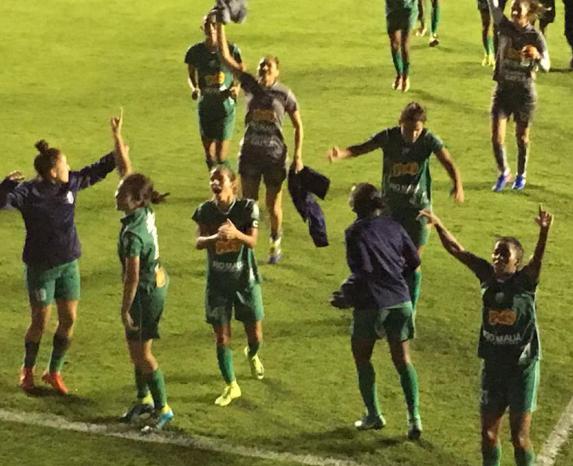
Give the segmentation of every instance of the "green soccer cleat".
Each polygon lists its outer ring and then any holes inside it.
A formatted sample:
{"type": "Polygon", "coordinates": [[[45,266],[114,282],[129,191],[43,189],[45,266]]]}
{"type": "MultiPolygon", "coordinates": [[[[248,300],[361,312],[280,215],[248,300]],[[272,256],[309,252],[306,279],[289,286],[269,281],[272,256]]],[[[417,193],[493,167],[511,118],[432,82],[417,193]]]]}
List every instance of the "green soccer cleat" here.
{"type": "Polygon", "coordinates": [[[359,420],[354,422],[354,427],[358,430],[379,430],[385,427],[386,423],[385,419],[381,414],[373,417],[366,415],[359,420]]]}
{"type": "Polygon", "coordinates": [[[264,377],[264,367],[257,353],[253,358],[249,357],[249,348],[248,346],[244,348],[244,353],[249,363],[251,371],[252,376],[258,380],[262,380],[264,377]]]}
{"type": "Polygon", "coordinates": [[[407,435],[408,439],[413,440],[417,440],[421,437],[423,429],[422,424],[420,417],[416,417],[408,419],[408,428],[407,435]]]}
{"type": "Polygon", "coordinates": [[[228,406],[233,400],[238,398],[242,396],[241,390],[239,386],[235,380],[229,384],[225,386],[223,393],[214,401],[215,405],[223,407],[228,406]]]}

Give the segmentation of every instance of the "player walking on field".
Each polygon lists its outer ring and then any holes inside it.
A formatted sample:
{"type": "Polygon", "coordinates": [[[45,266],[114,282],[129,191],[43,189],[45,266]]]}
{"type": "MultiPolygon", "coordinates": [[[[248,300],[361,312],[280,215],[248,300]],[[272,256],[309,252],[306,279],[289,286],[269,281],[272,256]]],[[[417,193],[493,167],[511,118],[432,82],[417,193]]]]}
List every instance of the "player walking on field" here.
{"type": "MultiPolygon", "coordinates": [[[[430,0],[430,26],[429,47],[435,47],[439,45],[438,30],[441,14],[441,9],[440,0],[430,0]]],[[[420,26],[416,32],[416,36],[423,37],[427,31],[426,22],[427,21],[425,0],[418,0],[418,12],[419,10],[418,18],[420,22],[420,26]]]]}
{"type": "Polygon", "coordinates": [[[508,406],[515,461],[518,466],[534,466],[535,457],[530,438],[530,428],[536,405],[539,380],[539,361],[541,354],[539,334],[537,325],[535,295],[549,231],[553,220],[552,215],[540,207],[536,222],[539,226],[539,236],[533,257],[522,268],[523,250],[520,242],[515,237],[503,237],[498,239],[493,250],[491,263],[465,250],[434,214],[429,211],[423,211],[419,214],[434,225],[445,249],[474,273],[480,282],[482,301],[482,322],[479,341],[478,355],[483,361],[481,380],[481,398],[482,454],[484,466],[498,466],[501,461],[501,448],[499,436],[503,416],[508,406]]]}
{"type": "Polygon", "coordinates": [[[296,98],[291,90],[279,82],[279,61],[277,57],[267,56],[262,58],[258,67],[258,79],[246,72],[241,64],[236,62],[230,53],[226,38],[224,24],[217,22],[218,44],[223,62],[232,70],[245,92],[247,108],[245,119],[246,131],[241,143],[239,156],[238,171],[240,175],[243,198],[258,200],[260,183],[262,178],[266,188],[265,202],[270,218],[271,230],[270,239],[269,264],[276,264],[282,257],[281,243],[282,239],[282,186],[287,174],[287,148],[282,131],[282,124],[285,114],[289,116],[294,128],[294,155],[291,167],[297,172],[303,169],[302,154],[303,129],[301,116],[296,98]]]}
{"type": "Polygon", "coordinates": [[[211,171],[210,186],[214,199],[202,203],[193,214],[193,220],[198,224],[197,249],[207,249],[207,280],[205,294],[206,321],[212,325],[215,334],[217,358],[220,370],[226,385],[222,394],[214,401],[217,406],[227,406],[235,399],[241,396],[241,390],[236,380],[231,347],[231,322],[234,309],[235,319],[243,322],[248,344],[244,349],[244,353],[250,365],[252,376],[261,381],[264,376],[264,369],[258,354],[262,339],[262,320],[264,316],[260,279],[253,250],[257,241],[259,211],[256,202],[250,199],[238,199],[236,194],[237,182],[235,173],[226,166],[218,166],[211,171]]]}
{"type": "MultiPolygon", "coordinates": [[[[369,153],[380,148],[383,154],[382,185],[382,196],[385,202],[384,211],[405,228],[421,256],[424,245],[428,242],[429,229],[425,218],[418,218],[419,209],[431,208],[431,179],[429,165],[430,155],[435,154],[449,176],[453,184],[451,192],[455,201],[461,204],[465,198],[460,174],[443,142],[424,126],[427,118],[425,110],[419,103],[411,102],[402,111],[398,126],[386,129],[376,134],[365,142],[345,148],[332,147],[327,155],[332,162],[369,153]]],[[[422,273],[418,267],[407,276],[414,311],[420,295],[422,273]]]]}
{"type": "MultiPolygon", "coordinates": [[[[200,132],[205,155],[205,161],[210,171],[216,163],[225,163],[234,127],[236,101],[239,91],[239,86],[234,84],[232,72],[221,61],[218,52],[216,27],[212,16],[206,16],[203,22],[202,29],[205,35],[205,40],[194,45],[188,49],[185,58],[189,76],[188,80],[191,90],[192,100],[198,100],[198,111],[200,132]]],[[[242,65],[242,60],[239,49],[236,45],[228,44],[229,52],[237,64],[242,65]]]]}
{"type": "MultiPolygon", "coordinates": [[[[484,66],[495,66],[495,51],[497,48],[497,27],[493,26],[493,35],[490,33],[492,28],[491,25],[491,15],[487,0],[477,0],[477,8],[480,13],[482,28],[482,42],[484,50],[484,56],[481,65],[484,66]]],[[[503,13],[503,11],[507,0],[499,0],[499,7],[503,13]]]]}
{"type": "Polygon", "coordinates": [[[499,173],[498,177],[492,188],[493,192],[501,192],[512,177],[507,161],[505,146],[505,136],[508,119],[513,115],[515,122],[516,139],[518,152],[517,159],[517,170],[512,189],[523,190],[526,184],[526,174],[529,151],[530,129],[537,98],[534,80],[538,67],[547,72],[551,66],[546,44],[542,34],[533,27],[532,23],[538,15],[544,11],[544,7],[535,0],[513,0],[511,4],[511,20],[504,16],[503,11],[497,0],[488,0],[492,17],[498,29],[499,39],[493,78],[496,83],[492,98],[491,113],[492,143],[494,156],[499,173]]]}
{"type": "Polygon", "coordinates": [[[161,202],[164,196],[154,191],[152,181],[142,174],[132,173],[127,148],[124,144],[121,133],[122,116],[111,119],[112,128],[116,144],[116,153],[120,154],[118,169],[121,179],[116,195],[116,207],[126,215],[120,220],[122,224],[118,242],[118,253],[122,268],[123,295],[121,309],[121,317],[125,332],[129,354],[134,366],[135,383],[137,391],[137,400],[120,419],[123,422],[135,422],[143,415],[153,415],[151,423],[143,428],[144,433],[156,430],[160,430],[173,419],[174,415],[167,402],[167,398],[164,377],[152,350],[153,339],[159,339],[158,325],[163,311],[169,283],[169,279],[160,262],[157,230],[155,222],[155,214],[149,205],[161,202]]]}
{"type": "Polygon", "coordinates": [[[386,216],[379,216],[384,203],[380,194],[372,184],[362,183],[353,188],[349,204],[358,217],[345,232],[347,261],[352,274],[343,284],[340,291],[334,293],[330,304],[340,308],[354,307],[351,344],[358,375],[359,388],[368,414],[354,424],[358,430],[381,429],[386,423],[380,408],[375,381],[375,371],[370,359],[377,339],[387,337],[393,363],[399,375],[407,406],[408,416],[408,438],[417,440],[423,431],[419,409],[419,399],[417,374],[410,357],[408,341],[414,338],[414,314],[404,276],[418,267],[421,263],[416,248],[406,232],[398,223],[386,216]]]}
{"type": "Polygon", "coordinates": [[[59,149],[50,146],[43,139],[35,144],[39,152],[34,161],[37,177],[26,182],[21,172],[11,172],[0,185],[0,208],[16,208],[21,212],[26,228],[26,238],[23,253],[26,281],[31,311],[31,322],[25,334],[25,354],[19,385],[27,393],[35,390],[34,369],[42,336],[50,318],[52,303],[56,301],[58,325],[53,338],[53,347],[48,367],[41,379],[63,395],[69,392],[61,375],[65,355],[71,343],[80,295],[80,279],[78,259],[82,253],[74,219],[78,192],[104,179],[116,166],[114,154],[109,153],[98,161],[77,171],[71,171],[65,154],[59,149]]]}

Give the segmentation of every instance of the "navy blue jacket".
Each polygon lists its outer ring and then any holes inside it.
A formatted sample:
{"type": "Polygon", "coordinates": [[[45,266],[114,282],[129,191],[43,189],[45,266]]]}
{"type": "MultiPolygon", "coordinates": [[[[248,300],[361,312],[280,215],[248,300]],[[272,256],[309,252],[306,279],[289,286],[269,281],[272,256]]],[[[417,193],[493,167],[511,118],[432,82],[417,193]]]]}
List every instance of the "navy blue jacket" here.
{"type": "Polygon", "coordinates": [[[70,171],[68,184],[57,184],[39,179],[18,183],[7,181],[0,183],[0,208],[16,208],[21,212],[26,228],[26,238],[23,253],[23,261],[28,265],[50,268],[79,258],[81,254],[81,248],[74,220],[77,192],[84,189],[105,178],[116,167],[113,152],[101,158],[101,160],[78,171],[70,171]]]}
{"type": "Polygon", "coordinates": [[[246,17],[247,13],[247,0],[217,0],[215,8],[218,12],[223,23],[226,24],[232,21],[236,23],[242,23],[246,17]]]}
{"type": "Polygon", "coordinates": [[[420,260],[416,248],[408,235],[401,225],[389,217],[383,216],[357,219],[345,232],[347,261],[352,274],[342,287],[342,292],[346,299],[357,309],[379,309],[391,307],[411,300],[407,284],[404,277],[420,265],[420,260]]]}
{"type": "Polygon", "coordinates": [[[297,210],[304,221],[308,223],[309,232],[316,247],[323,247],[328,246],[328,242],[325,219],[322,210],[315,199],[314,193],[323,200],[329,190],[330,180],[326,177],[306,166],[299,173],[295,173],[293,169],[289,170],[288,177],[288,189],[292,200],[297,210]]]}

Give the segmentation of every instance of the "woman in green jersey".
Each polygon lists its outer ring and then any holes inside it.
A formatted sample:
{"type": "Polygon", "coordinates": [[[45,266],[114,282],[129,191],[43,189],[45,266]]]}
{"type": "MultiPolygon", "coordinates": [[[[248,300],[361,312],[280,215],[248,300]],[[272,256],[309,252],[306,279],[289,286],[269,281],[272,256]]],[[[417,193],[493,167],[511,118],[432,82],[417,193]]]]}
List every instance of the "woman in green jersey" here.
{"type": "Polygon", "coordinates": [[[143,428],[143,433],[161,429],[175,416],[167,403],[167,399],[164,378],[152,350],[153,339],[159,338],[158,327],[163,310],[168,287],[169,279],[159,260],[157,229],[155,225],[155,214],[149,205],[160,202],[165,198],[154,190],[152,181],[144,175],[130,172],[131,168],[127,154],[128,150],[123,142],[121,134],[122,116],[112,119],[112,124],[117,152],[122,154],[123,163],[118,164],[118,171],[122,178],[116,193],[116,208],[126,214],[121,220],[122,225],[119,237],[118,252],[122,267],[123,295],[121,310],[121,318],[124,326],[129,354],[134,366],[137,400],[120,419],[124,422],[134,422],[144,415],[153,415],[150,423],[143,428]]]}
{"type": "Polygon", "coordinates": [[[527,264],[522,266],[524,252],[520,242],[515,237],[501,237],[496,241],[490,262],[466,251],[441,222],[437,216],[428,210],[421,211],[420,215],[434,225],[445,249],[474,273],[480,282],[482,301],[482,322],[479,341],[478,354],[483,361],[481,380],[481,421],[483,466],[500,465],[501,451],[499,436],[503,416],[508,406],[515,461],[518,466],[534,465],[535,457],[530,438],[530,428],[532,420],[532,412],[536,409],[537,389],[539,381],[539,361],[541,354],[539,334],[537,326],[535,295],[549,231],[553,220],[552,215],[540,206],[538,215],[535,220],[539,227],[539,236],[534,254],[527,264]]]}
{"type": "MultiPolygon", "coordinates": [[[[239,92],[239,86],[233,82],[233,74],[222,62],[217,51],[217,37],[215,25],[212,16],[206,16],[203,21],[202,28],[205,35],[205,40],[190,47],[185,55],[185,62],[188,67],[188,80],[193,100],[198,100],[198,111],[200,132],[205,155],[205,160],[209,170],[216,164],[225,162],[228,153],[230,140],[234,129],[236,100],[239,92]]],[[[242,59],[238,46],[229,43],[229,52],[237,63],[242,64],[242,59]]]]}
{"type": "Polygon", "coordinates": [[[257,241],[259,213],[257,203],[250,199],[238,199],[236,194],[237,188],[236,174],[228,167],[220,165],[211,171],[210,186],[213,195],[212,199],[201,204],[193,215],[193,219],[198,225],[196,244],[197,249],[207,249],[207,280],[205,294],[206,321],[212,325],[215,334],[217,359],[225,384],[223,392],[214,402],[219,406],[227,406],[235,399],[241,396],[241,390],[235,378],[231,346],[231,324],[233,309],[236,320],[243,322],[248,344],[244,349],[244,353],[249,363],[252,376],[261,381],[264,376],[264,368],[259,358],[258,353],[262,340],[262,320],[264,316],[260,280],[253,251],[257,241]]]}

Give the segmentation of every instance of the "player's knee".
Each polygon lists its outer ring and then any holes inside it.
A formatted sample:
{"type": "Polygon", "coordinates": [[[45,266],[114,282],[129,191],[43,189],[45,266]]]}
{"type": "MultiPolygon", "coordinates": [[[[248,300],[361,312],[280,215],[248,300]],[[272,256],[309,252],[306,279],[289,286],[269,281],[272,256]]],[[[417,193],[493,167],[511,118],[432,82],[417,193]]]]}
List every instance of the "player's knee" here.
{"type": "Polygon", "coordinates": [[[526,432],[521,432],[521,431],[516,433],[512,433],[512,443],[514,448],[517,449],[528,449],[530,445],[530,441],[529,436],[526,432]]]}
{"type": "Polygon", "coordinates": [[[494,428],[490,427],[482,427],[481,435],[482,437],[482,443],[484,446],[493,447],[497,445],[498,441],[498,437],[497,432],[494,428]]]}

